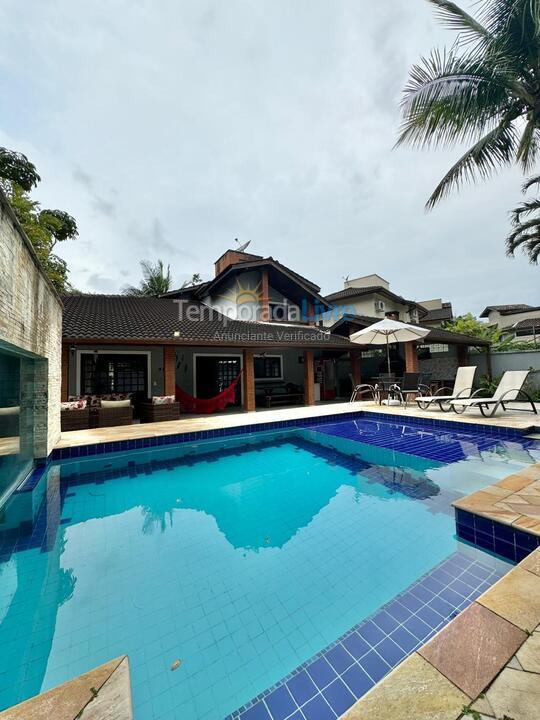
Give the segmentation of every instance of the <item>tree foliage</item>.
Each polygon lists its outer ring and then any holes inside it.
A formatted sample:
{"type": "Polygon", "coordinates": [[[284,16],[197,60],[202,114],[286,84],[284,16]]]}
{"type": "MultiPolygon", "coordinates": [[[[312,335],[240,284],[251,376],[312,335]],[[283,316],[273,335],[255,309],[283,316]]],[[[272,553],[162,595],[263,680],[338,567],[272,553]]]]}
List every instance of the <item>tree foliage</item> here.
{"type": "Polygon", "coordinates": [[[46,273],[59,292],[65,292],[71,289],[68,280],[68,269],[65,261],[53,253],[56,243],[78,237],[78,231],[75,219],[65,211],[53,209],[41,209],[40,204],[31,198],[30,192],[40,180],[35,167],[25,155],[0,147],[0,187],[5,194],[19,222],[30,241],[46,273]]]}
{"type": "Polygon", "coordinates": [[[465,144],[469,147],[439,182],[427,202],[428,209],[466,181],[488,178],[501,167],[517,163],[528,173],[537,161],[540,141],[540,0],[487,0],[480,5],[476,18],[449,0],[427,0],[435,7],[437,20],[458,34],[456,41],[449,51],[434,50],[411,69],[402,102],[403,122],[397,142],[421,148],[465,144]]]}
{"type": "Polygon", "coordinates": [[[459,316],[450,321],[445,322],[442,328],[449,331],[467,335],[491,342],[495,344],[499,342],[501,337],[501,333],[497,328],[479,320],[470,313],[459,316]]]}
{"type": "Polygon", "coordinates": [[[123,295],[148,296],[157,296],[168,292],[171,288],[172,281],[169,264],[166,270],[162,260],[158,260],[154,264],[149,261],[140,261],[143,277],[138,286],[129,286],[124,289],[123,295]]]}
{"type": "MultiPolygon", "coordinates": [[[[540,198],[536,198],[525,201],[513,210],[511,214],[512,229],[507,238],[507,255],[512,256],[519,247],[528,255],[530,262],[536,264],[540,255],[540,198]]],[[[540,184],[540,176],[536,176],[529,179],[523,186],[523,193],[526,193],[531,186],[540,184]]]]}
{"type": "Polygon", "coordinates": [[[202,278],[200,274],[198,273],[194,273],[191,278],[183,282],[181,288],[186,288],[194,286],[199,284],[202,282],[202,278]]]}

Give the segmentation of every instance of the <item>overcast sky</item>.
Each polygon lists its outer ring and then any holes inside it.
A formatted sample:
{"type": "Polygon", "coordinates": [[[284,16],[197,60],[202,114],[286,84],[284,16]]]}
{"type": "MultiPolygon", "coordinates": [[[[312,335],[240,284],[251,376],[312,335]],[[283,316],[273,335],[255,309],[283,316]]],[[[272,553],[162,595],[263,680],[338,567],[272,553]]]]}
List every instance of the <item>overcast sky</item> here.
{"type": "Polygon", "coordinates": [[[252,241],[250,251],[273,257],[313,280],[327,293],[341,289],[344,277],[378,273],[391,282],[391,290],[417,301],[437,297],[453,301],[455,312],[480,312],[486,304],[525,302],[540,305],[540,269],[529,265],[523,256],[507,259],[504,250],[509,211],[520,199],[520,172],[508,169],[488,183],[467,188],[426,215],[424,201],[460,150],[423,152],[393,148],[399,123],[399,98],[410,65],[435,44],[451,43],[452,34],[436,26],[429,4],[422,0],[129,0],[4,0],[0,5],[0,145],[25,152],[36,164],[43,180],[34,195],[47,207],[66,209],[76,217],[81,237],[59,249],[71,269],[71,281],[80,290],[110,293],[138,280],[140,258],[170,262],[176,286],[197,271],[207,280],[213,273],[213,261],[238,239],[252,241]]]}

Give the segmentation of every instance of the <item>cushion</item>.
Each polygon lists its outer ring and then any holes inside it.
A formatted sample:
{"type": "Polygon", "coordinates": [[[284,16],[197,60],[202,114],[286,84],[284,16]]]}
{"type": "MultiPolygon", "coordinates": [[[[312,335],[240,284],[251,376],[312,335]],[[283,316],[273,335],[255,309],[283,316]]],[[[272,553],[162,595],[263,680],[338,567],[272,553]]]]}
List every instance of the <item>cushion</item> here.
{"type": "Polygon", "coordinates": [[[175,401],[175,396],[173,395],[168,395],[164,396],[153,396],[152,399],[152,404],[155,405],[162,405],[173,404],[175,401]]]}
{"type": "Polygon", "coordinates": [[[121,400],[107,400],[101,399],[101,408],[117,408],[130,407],[131,403],[129,399],[121,400]]]}
{"type": "Polygon", "coordinates": [[[0,416],[14,416],[19,415],[20,411],[20,407],[18,406],[13,406],[11,407],[4,407],[0,408],[0,416]]]}
{"type": "Polygon", "coordinates": [[[74,400],[61,403],[61,411],[68,411],[81,410],[87,407],[87,399],[77,399],[79,400],[74,400]]]}

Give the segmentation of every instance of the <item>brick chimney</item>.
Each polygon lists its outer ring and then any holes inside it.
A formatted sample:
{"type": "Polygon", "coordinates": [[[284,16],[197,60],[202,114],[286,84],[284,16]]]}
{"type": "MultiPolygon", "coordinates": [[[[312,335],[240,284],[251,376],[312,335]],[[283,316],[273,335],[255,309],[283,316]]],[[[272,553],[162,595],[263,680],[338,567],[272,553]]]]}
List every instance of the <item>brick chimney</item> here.
{"type": "Polygon", "coordinates": [[[245,262],[251,260],[258,260],[262,259],[262,256],[252,254],[229,249],[215,262],[215,275],[216,277],[227,268],[238,263],[245,262]]]}

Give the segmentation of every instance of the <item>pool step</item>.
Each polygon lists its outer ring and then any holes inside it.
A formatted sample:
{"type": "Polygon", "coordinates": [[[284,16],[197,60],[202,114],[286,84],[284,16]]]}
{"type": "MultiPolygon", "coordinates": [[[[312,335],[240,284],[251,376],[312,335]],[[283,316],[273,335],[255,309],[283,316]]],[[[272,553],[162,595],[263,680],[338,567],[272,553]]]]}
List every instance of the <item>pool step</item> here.
{"type": "Polygon", "coordinates": [[[524,434],[524,438],[529,439],[540,440],[540,430],[539,432],[535,432],[525,435],[524,434]]]}

